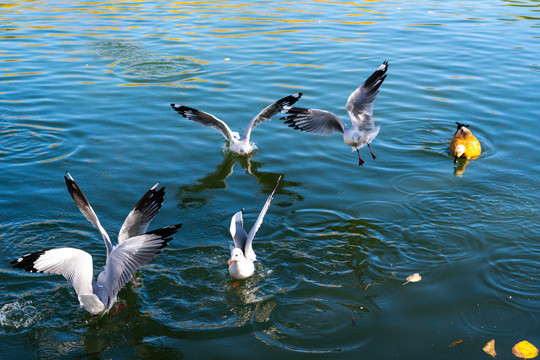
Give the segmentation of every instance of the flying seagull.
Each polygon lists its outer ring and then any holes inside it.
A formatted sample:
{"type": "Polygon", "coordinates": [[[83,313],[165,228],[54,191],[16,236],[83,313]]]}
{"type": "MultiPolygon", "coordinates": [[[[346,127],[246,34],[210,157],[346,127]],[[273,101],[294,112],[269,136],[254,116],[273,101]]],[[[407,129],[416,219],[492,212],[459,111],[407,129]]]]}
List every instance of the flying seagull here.
{"type": "Polygon", "coordinates": [[[14,268],[19,268],[27,271],[61,275],[65,277],[75,289],[81,306],[93,315],[102,315],[108,312],[117,300],[117,294],[139,268],[155,258],[172,239],[172,236],[182,224],[167,226],[150,232],[146,232],[148,226],[161,207],[164,195],[164,187],[156,191],[158,184],[154,185],[141,199],[126,218],[118,236],[118,245],[113,247],[108,234],[101,225],[93,209],[79,187],[69,173],[65,177],[67,188],[79,209],[83,214],[100,232],[105,243],[107,254],[105,268],[99,275],[96,282],[94,278],[92,255],[80,249],[65,247],[41,251],[25,255],[11,262],[14,268]]]}
{"type": "Polygon", "coordinates": [[[237,132],[233,132],[226,123],[214,116],[205,112],[186,106],[175,104],[170,105],[181,115],[204,126],[213,128],[221,133],[229,143],[228,147],[231,151],[241,155],[248,155],[257,148],[255,144],[250,142],[251,131],[262,122],[269,120],[278,113],[283,111],[284,107],[289,107],[299,100],[303,93],[295,93],[279,100],[268,106],[250,121],[242,136],[237,132]]]}
{"type": "Polygon", "coordinates": [[[282,174],[278,179],[274,188],[263,207],[255,223],[249,233],[248,235],[243,227],[243,215],[244,209],[241,210],[232,217],[230,227],[230,232],[233,239],[233,246],[231,246],[231,257],[228,262],[228,270],[231,276],[236,279],[243,279],[249,277],[253,274],[255,269],[254,265],[254,261],[256,261],[256,256],[252,248],[252,242],[263,221],[265,215],[269,207],[282,178],[282,174]]]}
{"type": "Polygon", "coordinates": [[[370,144],[375,138],[379,132],[381,126],[375,126],[371,117],[373,114],[373,105],[378,93],[380,87],[386,77],[386,72],[388,68],[388,62],[384,61],[374,73],[359,87],[349,96],[346,105],[346,109],[351,120],[351,127],[347,126],[342,119],[330,112],[318,109],[295,108],[293,107],[285,109],[288,116],[281,118],[288,126],[298,130],[304,131],[320,135],[332,135],[335,131],[343,133],[344,142],[348,145],[352,146],[352,149],[357,151],[359,160],[359,165],[363,165],[364,163],[360,156],[359,149],[367,145],[373,158],[377,158],[371,149],[370,144]]]}

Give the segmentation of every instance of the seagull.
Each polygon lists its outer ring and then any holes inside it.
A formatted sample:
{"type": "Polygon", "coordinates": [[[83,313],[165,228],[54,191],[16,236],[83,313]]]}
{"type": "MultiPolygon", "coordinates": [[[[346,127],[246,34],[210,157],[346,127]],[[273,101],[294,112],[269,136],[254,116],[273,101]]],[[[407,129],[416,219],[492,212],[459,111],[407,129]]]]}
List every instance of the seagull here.
{"type": "Polygon", "coordinates": [[[182,224],[167,226],[150,232],[146,232],[148,226],[161,207],[164,195],[164,187],[156,191],[158,184],[154,185],[141,199],[127,217],[124,222],[118,236],[118,245],[113,247],[108,235],[82,191],[68,172],[65,178],[67,188],[79,209],[83,214],[100,232],[105,243],[107,254],[105,269],[98,275],[97,282],[94,278],[92,255],[80,249],[65,247],[48,250],[40,251],[25,255],[11,262],[14,268],[22,269],[26,271],[60,275],[64,276],[76,291],[80,305],[93,315],[103,315],[109,311],[117,300],[117,294],[139,268],[155,258],[172,239],[172,236],[182,224]]]}
{"type": "Polygon", "coordinates": [[[371,117],[373,114],[373,105],[378,93],[380,87],[386,77],[386,72],[388,68],[388,62],[384,61],[374,73],[359,87],[349,96],[346,105],[346,109],[351,120],[351,127],[347,126],[344,121],[331,112],[317,109],[295,108],[294,107],[286,108],[284,112],[290,115],[282,118],[288,126],[298,130],[304,131],[320,135],[330,135],[337,131],[343,133],[344,142],[348,145],[352,146],[352,151],[357,150],[359,161],[359,165],[363,165],[364,163],[360,156],[359,149],[367,145],[370,151],[372,158],[377,158],[371,149],[370,144],[375,138],[379,132],[381,126],[375,126],[371,117]]]}
{"type": "Polygon", "coordinates": [[[233,132],[226,123],[214,116],[205,112],[186,106],[175,104],[170,105],[181,115],[204,126],[213,128],[221,133],[229,143],[229,150],[241,155],[250,155],[252,151],[257,148],[255,144],[250,142],[250,136],[253,129],[263,121],[271,120],[273,116],[282,111],[285,107],[289,107],[299,100],[303,93],[295,93],[279,100],[268,106],[252,119],[244,131],[242,136],[237,132],[233,132]]]}
{"type": "Polygon", "coordinates": [[[457,126],[457,129],[450,144],[450,150],[454,157],[454,163],[457,163],[458,158],[463,157],[469,159],[478,157],[481,153],[481,146],[479,142],[469,129],[469,125],[467,125],[456,122],[457,126]]]}
{"type": "Polygon", "coordinates": [[[228,270],[231,276],[236,279],[244,279],[251,276],[255,272],[254,261],[256,261],[256,256],[252,248],[252,242],[263,221],[265,215],[270,205],[274,195],[278,187],[283,176],[281,174],[274,188],[263,207],[255,223],[249,233],[248,235],[243,227],[243,215],[244,209],[239,211],[232,217],[230,227],[230,232],[233,239],[233,246],[231,246],[231,257],[228,262],[228,270]]]}

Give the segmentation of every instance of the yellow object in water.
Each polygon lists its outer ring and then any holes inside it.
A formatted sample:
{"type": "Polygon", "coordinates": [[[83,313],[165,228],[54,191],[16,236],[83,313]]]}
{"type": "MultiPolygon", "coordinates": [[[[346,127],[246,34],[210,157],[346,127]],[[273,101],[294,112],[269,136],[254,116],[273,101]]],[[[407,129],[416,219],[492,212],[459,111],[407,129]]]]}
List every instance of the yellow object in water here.
{"type": "Polygon", "coordinates": [[[457,129],[452,140],[450,144],[450,150],[455,157],[453,162],[456,163],[458,158],[463,157],[469,159],[478,157],[481,153],[481,146],[479,142],[469,129],[468,130],[469,125],[462,124],[456,122],[457,126],[457,129]]]}

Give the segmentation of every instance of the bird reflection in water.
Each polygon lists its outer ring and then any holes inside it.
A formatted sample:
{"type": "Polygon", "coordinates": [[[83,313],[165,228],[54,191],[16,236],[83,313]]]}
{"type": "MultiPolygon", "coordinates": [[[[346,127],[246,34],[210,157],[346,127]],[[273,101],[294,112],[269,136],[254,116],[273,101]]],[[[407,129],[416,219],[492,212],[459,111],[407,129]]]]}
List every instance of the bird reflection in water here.
{"type": "Polygon", "coordinates": [[[454,176],[458,177],[462,177],[462,176],[465,171],[465,167],[469,164],[469,160],[467,159],[458,159],[458,160],[455,167],[454,168],[454,176]]]}
{"type": "Polygon", "coordinates": [[[259,323],[264,323],[268,321],[273,310],[277,304],[272,294],[266,294],[258,285],[264,277],[259,274],[255,275],[245,280],[237,280],[231,281],[230,290],[227,295],[226,299],[230,309],[236,319],[232,326],[239,327],[243,326],[248,323],[258,322],[259,323]]]}
{"type": "MultiPolygon", "coordinates": [[[[226,151],[222,162],[216,166],[214,171],[195,181],[194,183],[181,186],[178,190],[176,196],[179,208],[199,208],[206,205],[213,195],[207,191],[227,188],[226,180],[233,172],[234,167],[238,162],[246,173],[256,179],[257,183],[262,185],[262,191],[268,193],[272,192],[274,185],[281,174],[277,173],[259,171],[263,163],[254,161],[248,157],[242,156],[226,151]]],[[[295,182],[283,179],[278,193],[290,196],[297,201],[303,200],[302,196],[286,189],[300,186],[300,183],[295,182]]]]}

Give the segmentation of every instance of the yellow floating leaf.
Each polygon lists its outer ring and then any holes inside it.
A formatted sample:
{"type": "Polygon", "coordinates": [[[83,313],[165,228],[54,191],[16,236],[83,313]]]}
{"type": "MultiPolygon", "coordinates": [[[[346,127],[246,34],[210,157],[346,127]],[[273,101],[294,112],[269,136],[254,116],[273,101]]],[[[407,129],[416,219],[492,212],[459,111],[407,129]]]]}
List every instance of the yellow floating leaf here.
{"type": "Polygon", "coordinates": [[[410,282],[416,282],[420,281],[422,277],[421,277],[419,273],[414,273],[406,278],[407,281],[404,283],[402,284],[404,285],[410,282]]]}
{"type": "Polygon", "coordinates": [[[496,340],[492,339],[483,347],[483,351],[488,354],[494,357],[497,355],[495,349],[495,341],[496,340]]]}
{"type": "Polygon", "coordinates": [[[517,357],[526,359],[530,359],[536,357],[538,354],[538,349],[533,345],[527,341],[522,341],[518,343],[512,348],[512,353],[517,357]]]}
{"type": "Polygon", "coordinates": [[[453,347],[459,345],[464,341],[462,340],[458,340],[456,341],[455,341],[450,344],[449,343],[449,347],[453,347]]]}

